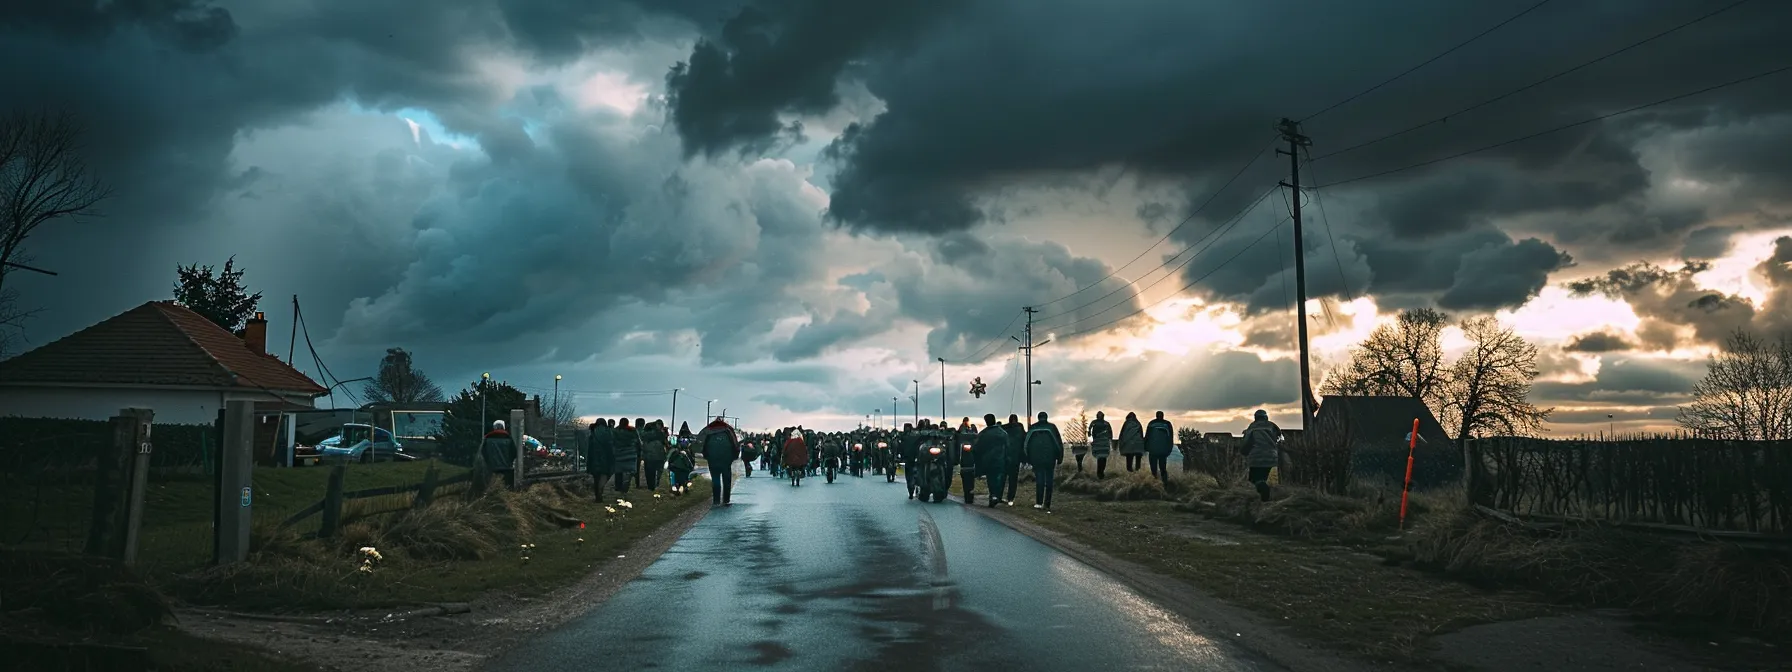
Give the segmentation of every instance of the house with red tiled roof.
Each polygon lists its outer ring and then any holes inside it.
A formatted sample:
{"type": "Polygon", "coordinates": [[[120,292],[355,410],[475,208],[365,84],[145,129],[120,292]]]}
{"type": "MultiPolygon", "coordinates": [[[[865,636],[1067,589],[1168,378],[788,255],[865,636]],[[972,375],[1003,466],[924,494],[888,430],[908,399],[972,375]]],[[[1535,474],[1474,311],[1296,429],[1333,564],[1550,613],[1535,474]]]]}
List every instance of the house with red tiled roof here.
{"type": "Polygon", "coordinates": [[[263,412],[285,412],[314,408],[314,399],[327,393],[327,389],[266,351],[267,322],[259,312],[238,336],[185,307],[170,301],[152,301],[0,363],[0,415],[105,420],[124,408],[152,408],[157,424],[210,424],[228,401],[253,400],[263,412]]]}

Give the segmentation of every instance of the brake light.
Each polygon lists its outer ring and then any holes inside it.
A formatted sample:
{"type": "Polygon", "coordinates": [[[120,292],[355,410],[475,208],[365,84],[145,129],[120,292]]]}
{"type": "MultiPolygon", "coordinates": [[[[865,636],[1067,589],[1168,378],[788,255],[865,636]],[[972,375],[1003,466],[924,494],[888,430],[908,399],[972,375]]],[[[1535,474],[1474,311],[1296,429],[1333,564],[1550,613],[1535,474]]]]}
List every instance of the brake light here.
{"type": "Polygon", "coordinates": [[[962,451],[968,452],[972,450],[972,445],[967,443],[961,445],[962,451]]]}
{"type": "Polygon", "coordinates": [[[856,450],[862,450],[862,444],[855,443],[853,447],[855,451],[856,450]]]}
{"type": "Polygon", "coordinates": [[[939,455],[942,451],[938,446],[928,448],[928,452],[933,455],[939,455]]]}
{"type": "Polygon", "coordinates": [[[878,448],[887,448],[888,444],[883,442],[879,442],[877,445],[878,448]]]}

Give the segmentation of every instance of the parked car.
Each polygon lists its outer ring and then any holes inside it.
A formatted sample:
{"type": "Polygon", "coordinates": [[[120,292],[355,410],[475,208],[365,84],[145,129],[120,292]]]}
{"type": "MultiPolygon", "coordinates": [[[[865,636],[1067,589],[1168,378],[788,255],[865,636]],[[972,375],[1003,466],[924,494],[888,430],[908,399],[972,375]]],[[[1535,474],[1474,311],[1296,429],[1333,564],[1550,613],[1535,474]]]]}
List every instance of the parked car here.
{"type": "Polygon", "coordinates": [[[405,453],[402,444],[387,430],[364,424],[349,423],[343,425],[340,433],[319,443],[317,447],[322,456],[366,463],[382,461],[411,460],[416,458],[405,453]]]}
{"type": "Polygon", "coordinates": [[[296,445],[293,451],[293,466],[314,466],[320,463],[322,456],[317,446],[301,445],[296,445]]]}

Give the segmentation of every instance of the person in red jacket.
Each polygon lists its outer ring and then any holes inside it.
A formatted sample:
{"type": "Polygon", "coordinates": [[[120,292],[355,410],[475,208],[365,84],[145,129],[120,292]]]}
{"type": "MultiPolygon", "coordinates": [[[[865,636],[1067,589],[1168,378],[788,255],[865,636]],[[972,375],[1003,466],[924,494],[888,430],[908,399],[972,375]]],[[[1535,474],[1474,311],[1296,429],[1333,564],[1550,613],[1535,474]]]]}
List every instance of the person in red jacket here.
{"type": "Polygon", "coordinates": [[[717,417],[701,431],[695,440],[707,462],[713,483],[712,492],[712,505],[731,506],[731,495],[733,479],[732,463],[740,457],[740,450],[738,438],[733,428],[722,417],[717,417]]]}
{"type": "Polygon", "coordinates": [[[782,457],[785,468],[800,473],[808,468],[809,458],[809,449],[800,431],[791,431],[782,448],[782,457]]]}

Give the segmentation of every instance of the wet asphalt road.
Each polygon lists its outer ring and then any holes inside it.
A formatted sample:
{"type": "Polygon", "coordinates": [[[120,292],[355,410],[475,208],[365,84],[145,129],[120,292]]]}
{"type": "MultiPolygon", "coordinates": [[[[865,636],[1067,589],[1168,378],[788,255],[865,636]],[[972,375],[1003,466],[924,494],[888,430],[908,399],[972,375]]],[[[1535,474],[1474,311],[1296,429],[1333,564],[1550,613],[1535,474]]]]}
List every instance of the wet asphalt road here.
{"type": "Polygon", "coordinates": [[[754,478],[737,480],[732,507],[714,509],[636,579],[595,610],[492,661],[488,669],[539,672],[658,669],[895,670],[1271,670],[1279,668],[1191,629],[1115,580],[953,501],[927,505],[907,499],[903,485],[877,476],[805,479],[799,488],[756,472],[754,478]]]}

